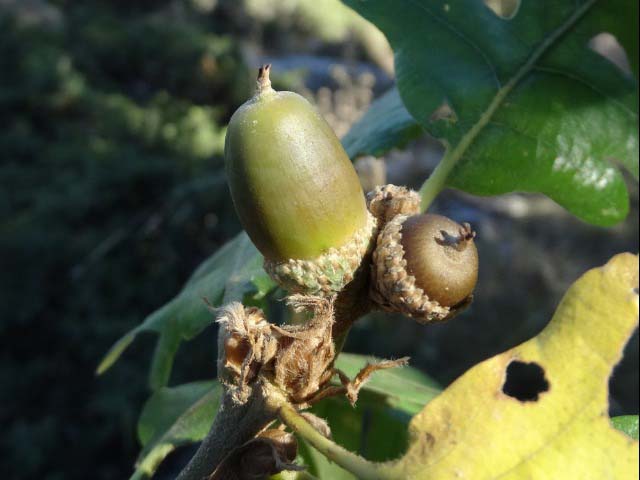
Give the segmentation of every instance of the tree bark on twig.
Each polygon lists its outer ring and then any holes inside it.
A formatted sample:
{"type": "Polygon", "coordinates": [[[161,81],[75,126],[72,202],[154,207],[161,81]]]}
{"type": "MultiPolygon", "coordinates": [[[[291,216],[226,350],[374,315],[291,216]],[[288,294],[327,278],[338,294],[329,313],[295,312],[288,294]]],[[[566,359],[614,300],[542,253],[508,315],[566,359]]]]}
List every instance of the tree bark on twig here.
{"type": "Polygon", "coordinates": [[[217,414],[210,430],[193,457],[177,478],[177,480],[203,480],[207,479],[224,458],[234,450],[252,439],[275,419],[277,414],[277,406],[273,404],[271,395],[266,393],[263,385],[255,385],[249,399],[242,405],[233,400],[229,392],[225,391],[217,414]]]}

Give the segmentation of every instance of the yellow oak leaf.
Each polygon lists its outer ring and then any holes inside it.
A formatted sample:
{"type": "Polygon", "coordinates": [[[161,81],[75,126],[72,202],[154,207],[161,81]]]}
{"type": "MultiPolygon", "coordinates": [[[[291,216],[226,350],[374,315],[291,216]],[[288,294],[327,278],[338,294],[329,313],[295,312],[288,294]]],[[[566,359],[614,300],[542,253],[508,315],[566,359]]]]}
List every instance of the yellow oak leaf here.
{"type": "Polygon", "coordinates": [[[417,480],[458,479],[638,479],[638,442],[611,427],[608,412],[608,378],[612,369],[621,358],[623,347],[638,324],[638,255],[621,254],[614,257],[604,266],[587,272],[569,289],[548,326],[535,338],[473,367],[425,407],[410,423],[411,442],[407,454],[397,462],[383,466],[380,472],[384,478],[408,478],[417,480]]]}

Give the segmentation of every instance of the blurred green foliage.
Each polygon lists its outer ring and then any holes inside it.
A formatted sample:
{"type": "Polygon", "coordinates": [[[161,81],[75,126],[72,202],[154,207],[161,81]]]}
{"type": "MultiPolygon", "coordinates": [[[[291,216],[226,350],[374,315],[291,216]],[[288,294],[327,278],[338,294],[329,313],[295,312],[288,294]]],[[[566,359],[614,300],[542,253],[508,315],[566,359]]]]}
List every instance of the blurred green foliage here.
{"type": "MultiPolygon", "coordinates": [[[[134,423],[146,394],[146,372],[150,343],[127,356],[118,374],[96,379],[94,371],[100,357],[116,338],[173,295],[200,260],[239,230],[220,170],[225,126],[231,112],[251,91],[250,78],[235,42],[227,35],[210,33],[224,23],[196,21],[186,15],[172,23],[159,11],[128,9],[120,2],[76,5],[59,1],[59,19],[52,24],[26,23],[0,11],[0,248],[2,255],[0,334],[6,340],[0,354],[0,421],[2,425],[0,470],[5,478],[85,479],[90,471],[97,480],[127,477],[139,448],[135,441],[134,423]]],[[[214,364],[207,372],[190,371],[190,375],[213,376],[214,364]]]]}
{"type": "MultiPolygon", "coordinates": [[[[281,30],[277,19],[255,20],[236,0],[123,1],[9,0],[0,4],[0,335],[6,340],[0,352],[0,471],[5,479],[86,479],[89,471],[95,479],[128,478],[139,450],[135,433],[136,420],[148,395],[148,359],[155,343],[151,335],[122,357],[117,369],[97,379],[94,372],[104,352],[120,336],[174,296],[197,265],[239,231],[221,167],[225,127],[232,112],[252,93],[253,82],[241,44],[300,47],[288,37],[305,35],[307,23],[286,24],[287,38],[274,35],[281,30]]],[[[214,329],[189,343],[185,359],[172,373],[171,384],[211,378],[215,375],[214,329]]]]}

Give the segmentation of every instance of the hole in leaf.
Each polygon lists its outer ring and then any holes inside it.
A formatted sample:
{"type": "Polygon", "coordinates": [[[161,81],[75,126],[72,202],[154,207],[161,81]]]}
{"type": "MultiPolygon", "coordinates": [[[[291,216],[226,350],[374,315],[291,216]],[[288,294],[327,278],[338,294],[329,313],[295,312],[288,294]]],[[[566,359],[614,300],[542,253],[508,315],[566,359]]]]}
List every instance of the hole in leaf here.
{"type": "Polygon", "coordinates": [[[541,366],[534,362],[530,363],[526,363],[518,361],[513,361],[507,366],[506,375],[506,379],[502,389],[505,394],[523,402],[530,401],[538,401],[540,394],[549,390],[550,385],[545,376],[545,371],[541,366]]]}
{"type": "Polygon", "coordinates": [[[484,0],[485,5],[490,9],[498,16],[504,19],[509,20],[515,17],[517,13],[520,6],[520,0],[484,0]]]}
{"type": "Polygon", "coordinates": [[[602,32],[591,38],[588,43],[588,47],[597,53],[603,56],[615,65],[626,74],[630,75],[631,71],[630,64],[626,53],[624,49],[620,44],[615,36],[607,32],[602,32]]]}
{"type": "Polygon", "coordinates": [[[455,112],[445,100],[431,115],[429,119],[431,123],[432,122],[436,122],[442,120],[446,121],[450,123],[457,123],[457,116],[455,112]]]}

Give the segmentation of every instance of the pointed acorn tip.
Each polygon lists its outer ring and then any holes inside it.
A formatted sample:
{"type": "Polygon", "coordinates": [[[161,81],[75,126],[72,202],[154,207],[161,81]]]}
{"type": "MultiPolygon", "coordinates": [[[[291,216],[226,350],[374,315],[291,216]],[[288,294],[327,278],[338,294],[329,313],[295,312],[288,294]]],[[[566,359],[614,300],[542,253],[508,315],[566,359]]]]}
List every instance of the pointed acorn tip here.
{"type": "Polygon", "coordinates": [[[259,68],[257,80],[257,89],[258,93],[271,89],[271,83],[269,75],[270,75],[271,64],[265,64],[259,68]]]}

